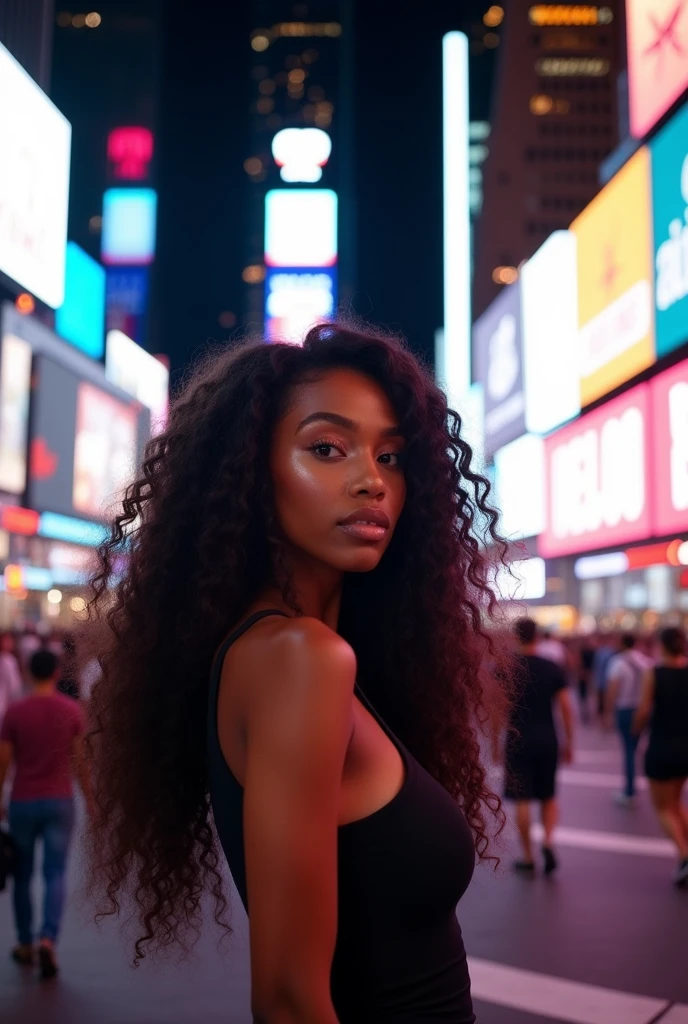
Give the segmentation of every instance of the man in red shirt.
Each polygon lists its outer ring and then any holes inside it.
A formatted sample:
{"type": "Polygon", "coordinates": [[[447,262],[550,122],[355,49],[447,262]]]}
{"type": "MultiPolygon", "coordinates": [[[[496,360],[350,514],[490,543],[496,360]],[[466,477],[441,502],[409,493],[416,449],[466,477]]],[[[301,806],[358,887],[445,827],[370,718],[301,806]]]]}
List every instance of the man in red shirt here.
{"type": "Polygon", "coordinates": [[[9,808],[10,832],[16,845],[17,859],[13,890],[13,903],[19,944],[11,955],[18,964],[30,966],[34,963],[33,913],[31,891],[36,840],[42,838],[44,847],[43,866],[45,885],[44,917],[39,939],[38,956],[42,978],[53,978],[58,972],[54,946],[58,936],[65,895],[65,869],[74,823],[73,777],[78,779],[90,813],[92,800],[88,777],[82,753],[84,722],[83,710],[77,702],[56,691],[60,674],[58,659],[49,650],[39,650],[31,657],[29,665],[33,688],[32,695],[11,705],[0,728],[0,793],[9,765],[14,762],[16,770],[9,808]]]}

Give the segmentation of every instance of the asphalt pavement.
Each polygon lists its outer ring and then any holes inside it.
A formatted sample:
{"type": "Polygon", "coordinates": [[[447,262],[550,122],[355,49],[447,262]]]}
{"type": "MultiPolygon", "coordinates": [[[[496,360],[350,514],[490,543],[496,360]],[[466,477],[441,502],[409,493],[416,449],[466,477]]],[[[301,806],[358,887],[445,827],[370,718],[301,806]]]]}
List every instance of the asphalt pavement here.
{"type": "MultiPolygon", "coordinates": [[[[503,861],[496,872],[487,865],[478,867],[471,887],[458,908],[470,961],[478,1024],[688,1024],[688,976],[686,952],[688,893],[672,887],[673,852],[657,826],[645,786],[634,809],[616,807],[612,798],[619,785],[620,758],[615,737],[593,729],[581,732],[575,764],[562,772],[560,787],[562,813],[557,845],[561,861],[560,872],[550,879],[516,877],[509,868],[517,847],[512,827],[503,836],[499,850],[503,861]]],[[[96,929],[85,908],[72,899],[66,913],[60,947],[61,976],[54,982],[40,983],[34,974],[16,968],[6,954],[14,942],[8,893],[0,895],[0,1020],[5,1024],[204,1024],[250,1024],[247,924],[240,902],[233,891],[234,937],[220,949],[218,931],[208,922],[191,963],[155,967],[144,962],[136,971],[130,967],[131,947],[125,947],[112,921],[96,929]]],[[[80,859],[77,847],[70,863],[71,893],[79,891],[80,859]]]]}

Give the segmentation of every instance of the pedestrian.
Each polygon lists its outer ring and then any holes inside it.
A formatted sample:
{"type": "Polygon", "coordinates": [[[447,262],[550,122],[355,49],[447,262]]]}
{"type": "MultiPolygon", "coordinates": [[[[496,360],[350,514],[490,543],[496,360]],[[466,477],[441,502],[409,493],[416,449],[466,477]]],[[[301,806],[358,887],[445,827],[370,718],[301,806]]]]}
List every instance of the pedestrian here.
{"type": "Polygon", "coordinates": [[[618,646],[612,636],[601,636],[593,658],[592,677],[596,695],[597,715],[600,723],[604,728],[608,723],[606,712],[606,695],[608,680],[608,670],[612,660],[618,652],[618,646]]]}
{"type": "Polygon", "coordinates": [[[651,796],[660,824],[677,847],[679,862],[674,881],[679,886],[688,886],[688,809],[681,798],[688,774],[688,659],[685,633],[679,628],[671,627],[663,630],[659,637],[661,656],[660,664],[646,672],[639,706],[635,715],[634,728],[638,735],[649,722],[650,734],[645,759],[645,771],[649,781],[651,796]]]}
{"type": "Polygon", "coordinates": [[[593,679],[593,669],[595,654],[594,638],[584,637],[580,643],[578,662],[578,685],[580,716],[583,723],[587,724],[590,720],[589,696],[593,679]]]}
{"type": "Polygon", "coordinates": [[[17,659],[14,653],[14,641],[11,633],[3,632],[0,636],[0,727],[10,704],[21,697],[23,688],[22,678],[17,659]]]}
{"type": "Polygon", "coordinates": [[[514,631],[518,646],[518,656],[515,671],[517,689],[507,733],[504,758],[505,770],[505,799],[516,803],[516,821],[522,849],[522,858],[515,862],[515,870],[530,875],[535,871],[531,836],[530,803],[537,800],[540,804],[544,838],[542,850],[545,874],[550,875],[559,866],[553,848],[553,835],[558,819],[558,809],[556,797],[556,774],[559,757],[565,763],[571,763],[573,738],[573,710],[563,671],[557,664],[536,654],[536,624],[529,617],[516,620],[514,631]],[[560,711],[565,738],[560,750],[554,718],[554,706],[560,711]]]}
{"type": "Polygon", "coordinates": [[[565,671],[568,663],[568,656],[566,648],[562,642],[554,637],[551,630],[546,629],[542,631],[539,641],[536,646],[536,653],[538,657],[552,661],[565,671]]]}
{"type": "Polygon", "coordinates": [[[122,895],[135,894],[142,936],[136,945],[136,959],[161,943],[166,947],[197,924],[204,884],[212,889],[221,921],[225,904],[211,818],[251,925],[251,1007],[256,1020],[356,1024],[366,1020],[473,1021],[467,961],[455,910],[479,858],[488,854],[488,813],[500,803],[487,786],[476,726],[491,698],[484,670],[497,642],[481,617],[491,607],[490,566],[473,532],[479,518],[495,527],[484,480],[471,469],[471,451],[442,392],[402,343],[388,336],[329,323],[310,330],[303,345],[250,343],[213,354],[172,405],[167,431],[149,443],[144,468],[103,548],[91,611],[103,673],[89,700],[96,729],[90,743],[98,811],[89,838],[90,878],[111,912],[122,895]],[[125,535],[129,562],[112,590],[109,585],[125,535]]]}
{"type": "Polygon", "coordinates": [[[637,639],[634,633],[626,632],[621,636],[621,652],[610,661],[607,676],[606,705],[607,721],[610,728],[614,722],[620,738],[622,748],[625,785],[623,790],[615,795],[615,801],[622,806],[629,807],[634,804],[635,796],[636,754],[639,738],[633,727],[634,718],[639,705],[644,674],[652,665],[651,659],[637,649],[637,639]]]}
{"type": "Polygon", "coordinates": [[[29,666],[33,687],[31,695],[13,704],[8,711],[0,732],[0,787],[11,764],[16,770],[9,807],[9,825],[17,856],[13,882],[13,904],[18,943],[12,954],[14,961],[23,966],[33,966],[36,956],[31,890],[36,840],[42,840],[45,892],[42,929],[39,934],[38,961],[43,979],[53,978],[58,971],[55,947],[59,933],[65,897],[65,871],[74,822],[73,775],[77,778],[86,799],[87,807],[92,810],[89,782],[82,754],[83,713],[78,703],[56,691],[60,671],[57,659],[49,650],[40,650],[32,655],[29,666]]]}

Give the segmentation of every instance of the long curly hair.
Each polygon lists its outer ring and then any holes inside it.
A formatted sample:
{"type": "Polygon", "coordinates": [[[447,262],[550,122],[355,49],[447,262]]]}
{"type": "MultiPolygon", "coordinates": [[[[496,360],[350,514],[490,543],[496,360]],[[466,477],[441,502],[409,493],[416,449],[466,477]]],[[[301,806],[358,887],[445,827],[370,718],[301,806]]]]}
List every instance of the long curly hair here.
{"type": "Polygon", "coordinates": [[[127,490],[107,541],[100,548],[88,612],[103,675],[92,693],[87,749],[92,768],[96,812],[88,834],[88,889],[96,901],[98,919],[130,905],[130,920],[139,930],[133,965],[149,952],[188,951],[200,930],[203,892],[212,894],[216,921],[230,934],[220,852],[213,829],[206,764],[206,720],[211,664],[217,648],[267,584],[279,579],[288,604],[299,614],[283,555],[283,541],[273,502],[268,456],[273,430],[296,385],[337,368],[354,368],[380,384],[397,412],[406,441],[407,500],[390,547],[374,572],[344,576],[339,631],[355,649],[361,688],[413,755],[460,804],[472,829],[479,858],[490,857],[488,819],[496,816],[495,832],[504,824],[500,801],[488,786],[480,755],[480,725],[501,711],[502,690],[489,684],[486,665],[501,657],[488,624],[495,607],[484,540],[503,555],[505,548],[497,532],[497,513],[488,505],[489,482],[471,467],[472,450],[461,434],[461,420],[429,373],[398,338],[341,323],[312,328],[302,346],[251,342],[209,353],[173,400],[167,430],[148,443],[139,477],[127,490]]]}

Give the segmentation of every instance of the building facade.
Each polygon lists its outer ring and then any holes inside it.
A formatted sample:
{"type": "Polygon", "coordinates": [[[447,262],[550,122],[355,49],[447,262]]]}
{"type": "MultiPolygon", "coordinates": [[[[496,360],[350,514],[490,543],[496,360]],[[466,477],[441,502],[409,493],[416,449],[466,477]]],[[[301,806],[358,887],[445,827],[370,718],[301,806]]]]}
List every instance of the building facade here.
{"type": "Polygon", "coordinates": [[[512,283],[521,262],[531,256],[552,232],[567,226],[599,190],[599,166],[618,143],[617,77],[621,61],[622,4],[617,0],[602,5],[538,4],[528,0],[514,0],[508,7],[502,28],[499,67],[493,95],[493,115],[488,158],[483,168],[483,208],[476,232],[474,290],[474,315],[480,315],[504,284],[512,283]]]}

